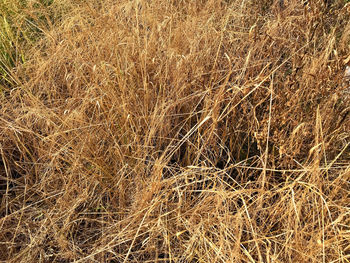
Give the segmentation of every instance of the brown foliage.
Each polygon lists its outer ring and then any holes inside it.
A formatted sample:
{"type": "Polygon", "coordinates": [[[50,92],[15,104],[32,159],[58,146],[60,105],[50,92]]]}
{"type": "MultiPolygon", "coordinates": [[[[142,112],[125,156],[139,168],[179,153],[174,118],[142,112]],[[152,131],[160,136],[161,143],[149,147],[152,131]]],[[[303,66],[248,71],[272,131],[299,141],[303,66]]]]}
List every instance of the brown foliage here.
{"type": "Polygon", "coordinates": [[[348,262],[350,253],[349,218],[350,133],[349,100],[343,93],[347,86],[343,79],[346,59],[349,55],[349,7],[340,0],[327,5],[322,1],[284,1],[283,7],[272,1],[162,1],[158,0],[140,1],[67,1],[67,11],[30,53],[31,59],[15,70],[21,83],[1,98],[0,115],[0,201],[0,260],[8,262],[348,262]]]}

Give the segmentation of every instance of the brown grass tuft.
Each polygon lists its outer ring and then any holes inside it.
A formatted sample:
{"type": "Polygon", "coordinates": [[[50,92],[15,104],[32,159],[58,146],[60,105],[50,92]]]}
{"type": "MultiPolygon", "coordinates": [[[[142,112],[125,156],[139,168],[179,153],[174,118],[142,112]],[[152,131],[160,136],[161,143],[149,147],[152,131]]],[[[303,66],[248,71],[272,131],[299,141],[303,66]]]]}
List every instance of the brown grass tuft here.
{"type": "MultiPolygon", "coordinates": [[[[276,1],[221,1],[217,0],[195,1],[109,1],[72,1],[52,2],[46,17],[46,27],[41,27],[41,36],[29,50],[25,62],[14,64],[10,74],[17,82],[9,84],[0,97],[0,261],[8,262],[350,262],[349,208],[350,150],[350,99],[344,95],[349,86],[344,80],[345,63],[349,63],[350,45],[349,5],[342,1],[285,1],[283,6],[276,1]]],[[[27,6],[27,12],[37,14],[39,8],[33,4],[27,6]]]]}

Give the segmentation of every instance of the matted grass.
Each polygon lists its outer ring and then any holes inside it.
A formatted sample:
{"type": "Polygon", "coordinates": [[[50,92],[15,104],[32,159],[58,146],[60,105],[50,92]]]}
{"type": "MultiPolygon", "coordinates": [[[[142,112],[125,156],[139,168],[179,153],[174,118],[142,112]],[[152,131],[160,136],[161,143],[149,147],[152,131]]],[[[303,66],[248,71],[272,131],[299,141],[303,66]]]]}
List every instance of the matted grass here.
{"type": "MultiPolygon", "coordinates": [[[[11,63],[3,76],[12,76],[15,82],[2,82],[5,88],[0,105],[0,261],[8,262],[350,262],[350,194],[349,189],[350,167],[350,143],[349,98],[345,96],[348,85],[344,79],[345,64],[350,61],[350,6],[343,1],[307,1],[287,0],[282,7],[278,1],[169,1],[165,0],[133,1],[75,1],[67,0],[40,6],[42,10],[51,10],[45,21],[46,25],[28,48],[23,49],[24,60],[11,63]]],[[[39,2],[29,0],[24,12],[31,14],[38,8],[39,2]]]]}

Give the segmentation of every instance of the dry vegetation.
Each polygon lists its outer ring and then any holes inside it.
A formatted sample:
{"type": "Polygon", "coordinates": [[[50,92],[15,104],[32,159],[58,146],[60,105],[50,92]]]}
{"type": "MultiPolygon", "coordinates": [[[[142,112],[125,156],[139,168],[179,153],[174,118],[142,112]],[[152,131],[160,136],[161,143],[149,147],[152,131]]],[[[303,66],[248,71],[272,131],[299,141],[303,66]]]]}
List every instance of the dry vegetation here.
{"type": "Polygon", "coordinates": [[[344,1],[312,1],[286,0],[281,8],[279,1],[261,0],[157,0],[19,1],[1,1],[2,20],[0,128],[0,261],[5,262],[336,262],[350,262],[350,126],[349,99],[343,77],[345,64],[350,62],[350,6],[344,1]]]}

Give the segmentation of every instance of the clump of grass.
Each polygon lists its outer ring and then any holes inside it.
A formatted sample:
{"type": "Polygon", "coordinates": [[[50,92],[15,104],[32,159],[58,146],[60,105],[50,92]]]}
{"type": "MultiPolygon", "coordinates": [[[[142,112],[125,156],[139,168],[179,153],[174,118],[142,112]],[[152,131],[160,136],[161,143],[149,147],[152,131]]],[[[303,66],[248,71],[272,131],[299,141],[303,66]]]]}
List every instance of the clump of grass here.
{"type": "Polygon", "coordinates": [[[0,84],[3,90],[6,91],[16,86],[20,86],[21,80],[17,74],[18,68],[26,62],[27,57],[31,57],[28,53],[34,46],[36,42],[44,36],[48,37],[50,31],[54,24],[58,22],[64,12],[64,8],[52,0],[31,1],[7,0],[0,3],[0,75],[1,79],[0,84]]]}
{"type": "Polygon", "coordinates": [[[346,262],[349,258],[349,200],[350,142],[349,101],[339,99],[343,89],[344,60],[349,56],[349,14],[343,1],[335,1],[329,6],[318,0],[305,5],[300,1],[286,1],[283,8],[271,1],[101,1],[93,0],[76,2],[66,0],[48,21],[56,21],[28,50],[26,63],[10,74],[21,80],[21,87],[12,90],[10,97],[1,99],[0,120],[0,196],[0,259],[9,262],[289,262],[346,262]]]}

